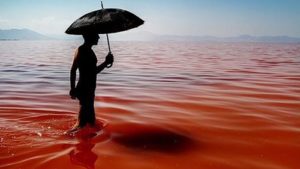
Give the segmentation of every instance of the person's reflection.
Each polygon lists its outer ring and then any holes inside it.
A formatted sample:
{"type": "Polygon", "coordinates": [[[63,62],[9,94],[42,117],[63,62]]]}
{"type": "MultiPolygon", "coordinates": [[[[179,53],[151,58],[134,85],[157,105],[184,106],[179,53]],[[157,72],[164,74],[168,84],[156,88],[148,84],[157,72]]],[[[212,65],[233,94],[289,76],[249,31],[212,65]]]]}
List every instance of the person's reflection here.
{"type": "Polygon", "coordinates": [[[83,139],[85,140],[80,140],[80,142],[76,145],[76,149],[73,150],[69,153],[71,162],[76,165],[82,166],[88,169],[95,169],[95,163],[98,157],[92,150],[95,145],[95,144],[92,143],[91,139],[83,139]]]}

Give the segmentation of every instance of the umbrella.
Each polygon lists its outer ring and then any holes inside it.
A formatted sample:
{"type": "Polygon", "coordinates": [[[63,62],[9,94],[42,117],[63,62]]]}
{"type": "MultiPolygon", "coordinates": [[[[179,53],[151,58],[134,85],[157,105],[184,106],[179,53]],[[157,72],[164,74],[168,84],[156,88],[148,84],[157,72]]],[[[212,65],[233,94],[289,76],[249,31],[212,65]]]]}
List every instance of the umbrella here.
{"type": "Polygon", "coordinates": [[[75,21],[66,31],[67,34],[71,34],[80,35],[87,33],[96,33],[101,34],[114,33],[128,30],[134,28],[138,27],[144,23],[144,21],[135,15],[125,10],[121,9],[106,8],[106,9],[97,10],[84,15],[75,21]]]}
{"type": "MultiPolygon", "coordinates": [[[[81,35],[84,34],[89,33],[106,34],[108,44],[109,52],[111,53],[110,43],[109,40],[108,33],[114,33],[124,31],[135,28],[143,24],[145,22],[144,21],[135,15],[128,11],[121,9],[117,9],[109,8],[105,9],[104,10],[102,0],[101,3],[102,8],[101,10],[97,10],[84,15],[71,24],[71,25],[66,31],[67,34],[81,35]]],[[[107,66],[111,68],[112,65],[107,66]]]]}

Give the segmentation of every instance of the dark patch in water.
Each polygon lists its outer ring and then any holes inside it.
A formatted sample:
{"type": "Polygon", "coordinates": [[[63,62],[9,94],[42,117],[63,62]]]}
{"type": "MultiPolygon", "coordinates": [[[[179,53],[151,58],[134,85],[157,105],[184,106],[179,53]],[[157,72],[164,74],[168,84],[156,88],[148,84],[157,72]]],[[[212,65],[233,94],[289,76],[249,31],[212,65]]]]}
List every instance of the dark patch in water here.
{"type": "Polygon", "coordinates": [[[139,129],[137,131],[133,131],[120,133],[115,133],[113,137],[113,141],[114,141],[129,148],[137,149],[138,150],[142,150],[157,151],[167,153],[178,153],[183,152],[189,150],[193,147],[194,143],[194,141],[190,138],[182,134],[171,131],[164,129],[155,127],[151,128],[147,127],[149,128],[139,129]]]}

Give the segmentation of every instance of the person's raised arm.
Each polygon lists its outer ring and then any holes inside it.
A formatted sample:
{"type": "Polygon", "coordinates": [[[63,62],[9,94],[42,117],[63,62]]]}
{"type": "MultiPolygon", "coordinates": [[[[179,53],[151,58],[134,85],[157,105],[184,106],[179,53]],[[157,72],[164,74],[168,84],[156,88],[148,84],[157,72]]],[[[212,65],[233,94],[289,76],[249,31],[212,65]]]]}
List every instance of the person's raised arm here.
{"type": "Polygon", "coordinates": [[[101,64],[98,66],[97,67],[97,74],[101,72],[103,70],[109,65],[113,64],[114,60],[114,56],[110,53],[108,53],[108,55],[106,57],[105,61],[101,64]]]}
{"type": "Polygon", "coordinates": [[[72,99],[76,99],[75,82],[76,84],[76,73],[78,66],[78,57],[79,55],[78,48],[75,54],[73,63],[71,68],[70,75],[70,87],[71,85],[70,95],[72,99]]]}

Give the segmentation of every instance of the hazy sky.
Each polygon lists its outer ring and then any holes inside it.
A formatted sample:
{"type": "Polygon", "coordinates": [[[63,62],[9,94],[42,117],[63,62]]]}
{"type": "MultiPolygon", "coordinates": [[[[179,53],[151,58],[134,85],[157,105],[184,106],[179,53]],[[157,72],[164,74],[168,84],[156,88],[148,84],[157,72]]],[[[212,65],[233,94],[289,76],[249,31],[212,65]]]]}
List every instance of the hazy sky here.
{"type": "MultiPolygon", "coordinates": [[[[147,31],[160,34],[193,35],[233,36],[244,34],[257,35],[284,35],[300,37],[300,0],[103,0],[105,7],[126,9],[134,13],[146,21],[145,25],[130,31],[147,31]]],[[[66,28],[75,20],[86,13],[100,8],[100,0],[0,0],[0,29],[15,28],[29,28],[44,34],[63,34],[66,28]]]]}

